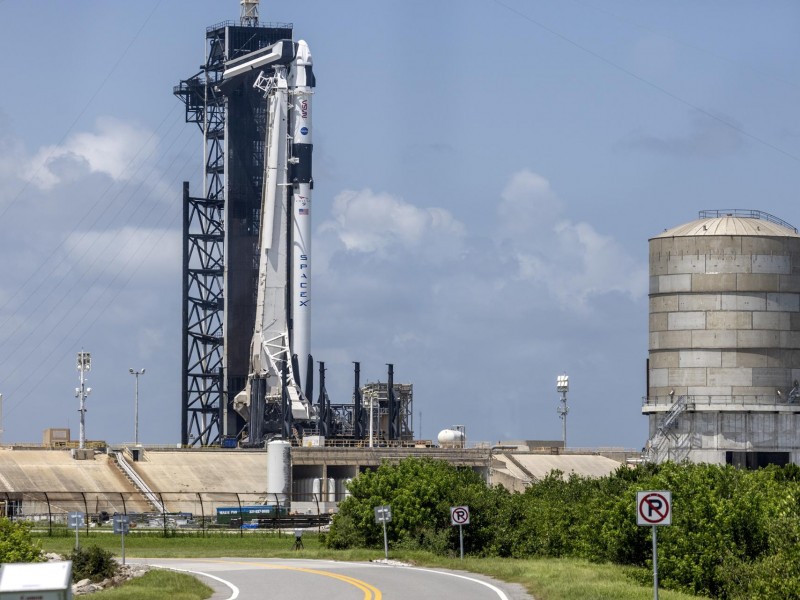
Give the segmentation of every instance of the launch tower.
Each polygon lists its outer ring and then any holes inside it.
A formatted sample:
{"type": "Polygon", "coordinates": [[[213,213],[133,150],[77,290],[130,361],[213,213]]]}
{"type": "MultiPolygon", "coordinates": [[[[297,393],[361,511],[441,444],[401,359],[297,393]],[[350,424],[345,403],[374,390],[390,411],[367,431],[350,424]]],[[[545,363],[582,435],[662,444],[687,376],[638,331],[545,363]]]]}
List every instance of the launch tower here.
{"type": "Polygon", "coordinates": [[[185,104],[187,122],[197,124],[202,132],[205,158],[202,196],[191,196],[188,183],[183,186],[184,228],[183,275],[183,318],[181,440],[184,445],[208,445],[220,443],[228,436],[235,436],[243,425],[242,418],[233,411],[230,404],[231,396],[245,386],[255,310],[255,293],[258,270],[258,239],[263,179],[266,102],[261,92],[252,86],[258,71],[239,79],[233,89],[226,89],[224,95],[218,88],[226,62],[283,40],[292,38],[292,23],[260,25],[251,2],[243,2],[241,22],[222,22],[206,28],[206,59],[198,73],[180,82],[173,91],[185,104]]]}
{"type": "Polygon", "coordinates": [[[184,183],[182,444],[187,445],[260,446],[273,437],[298,440],[306,435],[361,440],[366,436],[367,416],[364,401],[369,398],[371,430],[376,412],[386,431],[379,436],[389,443],[412,439],[410,386],[393,385],[393,364],[389,368],[385,400],[364,396],[359,381],[359,364],[355,365],[353,404],[332,404],[325,388],[325,366],[319,362],[319,398],[314,402],[314,361],[310,351],[310,329],[312,280],[311,231],[313,127],[311,117],[315,83],[312,54],[305,40],[293,41],[291,24],[258,25],[257,0],[243,0],[240,24],[222,23],[207,28],[207,56],[200,72],[178,84],[173,92],[186,104],[186,120],[201,127],[204,145],[203,195],[195,198],[184,183]]]}

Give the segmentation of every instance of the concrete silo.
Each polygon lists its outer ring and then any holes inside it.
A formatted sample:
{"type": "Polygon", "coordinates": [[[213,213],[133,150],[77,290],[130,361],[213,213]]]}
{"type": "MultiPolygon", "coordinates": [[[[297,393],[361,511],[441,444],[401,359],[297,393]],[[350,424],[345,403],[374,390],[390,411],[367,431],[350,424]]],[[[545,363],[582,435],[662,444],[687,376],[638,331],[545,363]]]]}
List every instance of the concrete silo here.
{"type": "Polygon", "coordinates": [[[698,220],[665,231],[649,241],[650,289],[648,388],[642,411],[649,419],[650,438],[645,449],[649,458],[658,462],[685,460],[752,467],[773,463],[800,462],[800,323],[800,237],[792,225],[760,211],[726,210],[701,212],[698,220]]]}

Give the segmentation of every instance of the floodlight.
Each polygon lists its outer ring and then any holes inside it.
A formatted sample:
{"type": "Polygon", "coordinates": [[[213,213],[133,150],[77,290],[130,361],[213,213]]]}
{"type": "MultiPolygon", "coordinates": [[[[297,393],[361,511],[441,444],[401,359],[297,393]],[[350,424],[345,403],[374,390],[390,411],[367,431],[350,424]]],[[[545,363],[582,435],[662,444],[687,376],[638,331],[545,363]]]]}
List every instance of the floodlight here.
{"type": "Polygon", "coordinates": [[[557,378],[557,392],[567,392],[569,388],[569,379],[567,375],[558,375],[557,378]]]}

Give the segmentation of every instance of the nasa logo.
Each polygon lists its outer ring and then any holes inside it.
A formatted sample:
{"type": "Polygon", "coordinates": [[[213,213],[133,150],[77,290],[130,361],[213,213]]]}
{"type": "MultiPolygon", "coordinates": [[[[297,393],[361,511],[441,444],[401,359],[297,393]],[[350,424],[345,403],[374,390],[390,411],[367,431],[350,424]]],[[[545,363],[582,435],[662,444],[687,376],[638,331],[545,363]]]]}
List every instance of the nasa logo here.
{"type": "Polygon", "coordinates": [[[300,105],[302,118],[307,120],[308,116],[308,104],[307,100],[303,100],[300,105]]]}
{"type": "Polygon", "coordinates": [[[308,128],[306,127],[302,127],[300,130],[301,134],[303,135],[307,135],[308,133],[308,128]]]}

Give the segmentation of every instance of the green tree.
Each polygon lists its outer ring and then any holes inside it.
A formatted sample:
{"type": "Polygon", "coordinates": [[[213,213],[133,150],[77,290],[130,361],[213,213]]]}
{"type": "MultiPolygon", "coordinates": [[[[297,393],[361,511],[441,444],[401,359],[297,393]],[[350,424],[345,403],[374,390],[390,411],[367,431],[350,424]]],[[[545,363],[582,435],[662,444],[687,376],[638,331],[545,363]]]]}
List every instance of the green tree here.
{"type": "Polygon", "coordinates": [[[26,522],[13,522],[6,518],[0,518],[0,563],[19,562],[34,562],[42,560],[42,554],[40,546],[37,542],[32,541],[30,531],[30,524],[26,522]]]}
{"type": "Polygon", "coordinates": [[[457,529],[450,526],[450,506],[466,505],[470,507],[471,523],[464,530],[466,551],[476,553],[489,553],[493,545],[493,533],[498,505],[509,494],[503,490],[491,490],[473,469],[457,468],[445,461],[414,457],[405,459],[394,465],[384,463],[376,470],[363,473],[349,483],[350,497],[341,504],[339,512],[334,518],[327,540],[329,547],[340,548],[361,544],[377,548],[383,544],[383,529],[374,523],[374,507],[389,504],[392,508],[392,520],[387,529],[389,541],[407,546],[441,550],[446,539],[453,548],[457,535],[457,529]]]}

